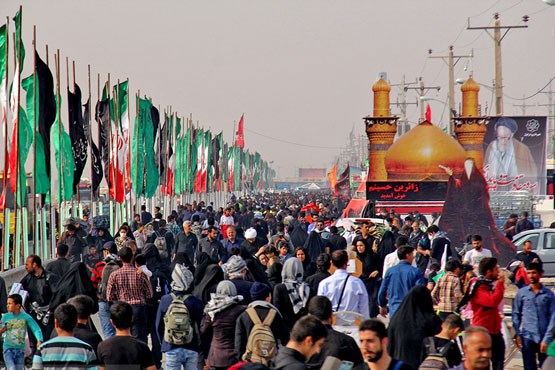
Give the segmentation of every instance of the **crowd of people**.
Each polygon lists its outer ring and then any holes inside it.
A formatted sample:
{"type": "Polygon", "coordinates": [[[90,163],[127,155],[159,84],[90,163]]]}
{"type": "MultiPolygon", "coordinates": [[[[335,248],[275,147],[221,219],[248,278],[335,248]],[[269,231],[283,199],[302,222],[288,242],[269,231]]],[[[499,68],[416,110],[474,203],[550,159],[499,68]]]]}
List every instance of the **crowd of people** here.
{"type": "MultiPolygon", "coordinates": [[[[381,370],[444,369],[503,369],[505,357],[505,341],[502,334],[502,309],[506,278],[479,235],[473,235],[466,250],[450,244],[448,236],[417,211],[401,217],[393,211],[378,214],[389,227],[381,228],[369,221],[357,225],[335,224],[339,215],[329,195],[282,193],[230,198],[228,204],[218,208],[203,202],[182,205],[165,215],[159,207],[151,214],[146,208],[119,227],[114,238],[106,227],[69,220],[57,244],[57,258],[44,267],[38,255],[27,256],[25,267],[28,273],[20,283],[26,294],[10,294],[3,309],[4,361],[9,368],[22,369],[25,363],[39,369],[69,368],[148,369],[338,369],[333,360],[344,368],[381,370]],[[332,324],[358,328],[359,345],[353,337],[335,330],[332,324]],[[89,317],[97,312],[101,326],[96,328],[89,317]],[[30,350],[25,350],[25,332],[29,331],[30,350]]],[[[512,316],[517,345],[522,349],[524,370],[555,367],[555,295],[539,282],[543,272],[540,258],[527,248],[514,258],[522,262],[520,276],[511,276],[521,287],[514,301],[512,316]]]]}

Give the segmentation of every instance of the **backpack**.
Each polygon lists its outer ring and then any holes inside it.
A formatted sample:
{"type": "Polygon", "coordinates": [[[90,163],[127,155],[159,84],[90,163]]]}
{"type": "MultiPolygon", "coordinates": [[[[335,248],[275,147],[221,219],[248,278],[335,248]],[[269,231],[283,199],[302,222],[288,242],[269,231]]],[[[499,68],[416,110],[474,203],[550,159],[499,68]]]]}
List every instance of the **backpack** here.
{"type": "Polygon", "coordinates": [[[273,333],[270,327],[275,317],[276,313],[275,309],[271,309],[262,323],[256,311],[253,307],[249,307],[246,311],[254,325],[248,337],[245,354],[243,356],[243,360],[247,360],[253,362],[261,363],[265,365],[274,358],[277,352],[277,344],[273,333]]]}
{"type": "Polygon", "coordinates": [[[434,339],[433,337],[425,338],[425,345],[428,354],[424,360],[420,365],[418,369],[421,370],[445,370],[449,369],[448,363],[445,357],[451,346],[453,344],[450,342],[438,349],[436,349],[434,339]]]}
{"type": "Polygon", "coordinates": [[[160,256],[162,259],[166,259],[168,257],[168,253],[167,244],[165,236],[162,236],[157,233],[159,232],[155,233],[158,235],[155,240],[154,243],[158,251],[160,256]]]}
{"type": "Polygon", "coordinates": [[[153,275],[150,277],[150,281],[153,291],[153,297],[148,301],[159,303],[162,296],[167,294],[167,289],[168,291],[169,284],[164,273],[157,271],[153,271],[153,275]]]}
{"type": "Polygon", "coordinates": [[[190,295],[186,295],[182,297],[177,296],[173,293],[171,293],[172,301],[167,310],[164,317],[164,324],[165,326],[163,340],[170,344],[177,345],[182,345],[190,343],[193,340],[194,330],[188,309],[184,302],[190,295]]]}
{"type": "Polygon", "coordinates": [[[115,271],[121,267],[116,263],[114,262],[109,262],[104,265],[102,272],[100,283],[98,286],[98,292],[101,297],[102,298],[108,300],[109,298],[110,297],[106,297],[106,291],[109,278],[111,274],[115,271]]]}

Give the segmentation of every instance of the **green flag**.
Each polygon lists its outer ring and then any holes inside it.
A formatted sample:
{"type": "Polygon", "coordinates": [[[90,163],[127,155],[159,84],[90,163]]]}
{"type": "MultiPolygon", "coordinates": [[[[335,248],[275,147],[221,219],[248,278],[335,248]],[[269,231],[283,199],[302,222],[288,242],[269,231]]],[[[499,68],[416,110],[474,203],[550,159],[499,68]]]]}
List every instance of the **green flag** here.
{"type": "Polygon", "coordinates": [[[6,113],[7,107],[3,106],[7,100],[7,92],[6,69],[7,65],[6,60],[6,45],[8,37],[7,30],[7,25],[0,26],[0,109],[1,107],[0,116],[0,124],[4,125],[4,121],[6,118],[6,113]]]}
{"type": "Polygon", "coordinates": [[[21,35],[21,17],[22,19],[21,11],[18,11],[15,16],[14,19],[16,31],[15,32],[15,39],[17,44],[15,46],[16,54],[18,57],[20,69],[21,71],[23,68],[24,61],[25,55],[25,51],[22,40],[21,35]]]}
{"type": "MultiPolygon", "coordinates": [[[[60,110],[57,109],[56,119],[51,129],[51,140],[55,149],[56,163],[58,171],[58,200],[61,201],[71,200],[73,193],[74,163],[70,136],[68,134],[64,129],[60,117],[60,110]]],[[[61,97],[56,97],[61,102],[61,97]]],[[[61,106],[61,104],[57,104],[56,107],[61,106]]]]}
{"type": "Polygon", "coordinates": [[[183,154],[183,144],[184,136],[181,131],[181,118],[176,117],[175,130],[175,142],[174,155],[175,159],[174,178],[174,190],[176,195],[180,195],[183,191],[183,175],[184,171],[183,154]]]}
{"type": "MultiPolygon", "coordinates": [[[[144,113],[141,109],[139,97],[137,99],[138,113],[135,119],[134,128],[134,132],[132,140],[131,167],[132,189],[138,198],[144,194],[144,175],[145,155],[144,130],[144,126],[141,121],[144,120],[144,113]]],[[[150,115],[150,110],[147,110],[148,115],[150,115]]]]}
{"type": "Polygon", "coordinates": [[[133,181],[133,188],[136,194],[139,196],[144,194],[146,198],[150,198],[155,194],[159,180],[159,172],[156,166],[155,159],[154,143],[155,139],[155,131],[154,124],[152,120],[152,112],[153,108],[152,103],[148,100],[138,98],[138,116],[136,117],[132,149],[132,155],[131,174],[133,181]]]}

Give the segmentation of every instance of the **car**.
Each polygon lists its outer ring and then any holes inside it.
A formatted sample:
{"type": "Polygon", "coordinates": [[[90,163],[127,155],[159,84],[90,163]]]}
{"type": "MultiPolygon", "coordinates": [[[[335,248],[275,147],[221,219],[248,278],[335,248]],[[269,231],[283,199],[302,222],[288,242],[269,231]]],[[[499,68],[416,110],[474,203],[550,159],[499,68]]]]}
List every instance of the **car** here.
{"type": "Polygon", "coordinates": [[[531,241],[533,251],[539,256],[543,263],[544,277],[555,277],[555,229],[549,228],[543,228],[541,229],[537,229],[525,231],[518,234],[513,237],[513,242],[517,249],[517,251],[522,251],[523,244],[527,241],[531,241]]]}

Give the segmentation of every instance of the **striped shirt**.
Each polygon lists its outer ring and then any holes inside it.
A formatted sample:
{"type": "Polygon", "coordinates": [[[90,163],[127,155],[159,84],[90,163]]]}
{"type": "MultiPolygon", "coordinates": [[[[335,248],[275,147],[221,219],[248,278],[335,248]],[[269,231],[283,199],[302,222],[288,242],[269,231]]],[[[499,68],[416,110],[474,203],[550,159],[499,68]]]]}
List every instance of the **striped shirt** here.
{"type": "Polygon", "coordinates": [[[35,353],[32,365],[32,369],[37,370],[61,369],[65,370],[82,369],[98,369],[97,365],[91,365],[96,359],[95,353],[90,345],[74,337],[55,337],[41,345],[35,353]]]}
{"type": "Polygon", "coordinates": [[[462,292],[460,280],[456,275],[451,272],[447,272],[444,276],[440,278],[432,291],[432,297],[435,303],[438,304],[438,310],[441,312],[455,312],[458,304],[461,300],[463,295],[462,292]]]}
{"type": "Polygon", "coordinates": [[[106,295],[109,302],[121,301],[126,302],[132,305],[145,305],[147,299],[153,297],[153,292],[151,284],[145,273],[138,274],[136,268],[129,264],[124,263],[123,267],[113,272],[110,276],[107,284],[106,295]]]}

